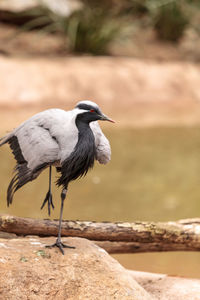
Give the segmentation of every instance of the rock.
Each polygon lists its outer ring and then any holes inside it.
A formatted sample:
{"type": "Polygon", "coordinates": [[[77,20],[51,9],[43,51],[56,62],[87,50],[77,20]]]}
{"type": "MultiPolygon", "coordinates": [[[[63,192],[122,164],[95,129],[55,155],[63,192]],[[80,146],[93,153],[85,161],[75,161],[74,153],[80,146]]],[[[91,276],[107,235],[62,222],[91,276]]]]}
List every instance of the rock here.
{"type": "Polygon", "coordinates": [[[75,246],[77,249],[65,249],[65,255],[63,255],[55,248],[51,249],[45,248],[45,244],[51,244],[55,242],[55,238],[25,237],[27,238],[0,239],[0,299],[8,300],[29,299],[55,299],[82,300],[80,299],[103,300],[117,299],[148,300],[153,299],[134,279],[131,273],[125,269],[102,249],[86,239],[76,238],[65,238],[63,239],[67,244],[75,246]]]}
{"type": "Polygon", "coordinates": [[[18,13],[23,12],[29,9],[37,7],[42,5],[47,7],[50,10],[59,15],[64,16],[68,16],[75,10],[81,7],[80,1],[76,0],[8,0],[10,1],[5,0],[1,0],[0,3],[0,10],[8,11],[14,13],[18,13]]]}
{"type": "Polygon", "coordinates": [[[200,280],[172,277],[162,274],[155,274],[143,272],[131,271],[125,269],[102,249],[86,239],[76,238],[65,238],[63,239],[67,244],[75,246],[77,249],[65,249],[65,253],[64,257],[56,248],[50,249],[45,248],[45,244],[52,244],[56,238],[42,238],[31,236],[24,238],[9,235],[0,238],[0,299],[6,300],[31,299],[56,299],[83,300],[87,299],[96,300],[128,299],[135,300],[149,300],[153,299],[164,300],[200,300],[200,280]]]}
{"type": "Polygon", "coordinates": [[[32,8],[37,5],[35,0],[9,0],[11,1],[2,0],[0,3],[0,10],[10,11],[11,12],[16,13],[21,12],[28,9],[32,8]]]}
{"type": "Polygon", "coordinates": [[[137,282],[154,297],[159,300],[200,300],[200,279],[193,279],[181,278],[169,276],[162,274],[155,274],[143,272],[130,271],[130,273],[137,282]]]}

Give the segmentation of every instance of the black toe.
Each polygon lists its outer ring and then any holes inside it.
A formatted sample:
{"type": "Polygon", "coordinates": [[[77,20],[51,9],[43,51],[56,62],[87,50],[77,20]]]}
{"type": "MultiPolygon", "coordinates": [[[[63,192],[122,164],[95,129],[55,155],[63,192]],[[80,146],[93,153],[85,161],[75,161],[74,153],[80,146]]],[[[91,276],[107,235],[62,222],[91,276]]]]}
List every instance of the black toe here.
{"type": "Polygon", "coordinates": [[[75,248],[74,246],[70,246],[62,243],[60,239],[58,237],[56,241],[54,244],[50,245],[46,245],[45,247],[50,248],[55,247],[59,248],[59,249],[64,256],[64,252],[63,248],[75,249],[75,248]]]}
{"type": "Polygon", "coordinates": [[[51,211],[51,206],[53,210],[54,208],[54,206],[52,198],[52,193],[49,191],[48,191],[41,207],[42,210],[43,208],[47,202],[48,204],[48,214],[50,217],[51,211]]]}

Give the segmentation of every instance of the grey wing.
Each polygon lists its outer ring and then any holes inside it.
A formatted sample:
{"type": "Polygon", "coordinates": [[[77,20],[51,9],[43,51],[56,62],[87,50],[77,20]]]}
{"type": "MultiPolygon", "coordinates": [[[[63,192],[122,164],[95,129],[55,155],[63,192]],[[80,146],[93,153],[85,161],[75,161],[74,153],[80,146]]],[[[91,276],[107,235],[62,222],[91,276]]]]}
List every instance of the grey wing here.
{"type": "MultiPolygon", "coordinates": [[[[39,113],[35,115],[28,120],[23,123],[9,134],[5,137],[0,140],[0,146],[10,141],[13,136],[16,136],[20,149],[29,169],[33,170],[45,164],[51,164],[55,162],[64,160],[73,150],[76,144],[78,137],[78,131],[76,128],[74,120],[74,111],[69,111],[67,112],[63,110],[57,109],[51,109],[39,113]]],[[[16,159],[15,152],[14,154],[16,159]]]]}
{"type": "MultiPolygon", "coordinates": [[[[61,151],[67,145],[63,144],[63,140],[68,142],[69,140],[67,133],[69,132],[69,125],[71,118],[71,114],[59,109],[50,109],[37,114],[25,122],[16,129],[13,133],[18,139],[19,145],[23,155],[25,159],[28,163],[28,167],[33,170],[41,165],[47,164],[51,164],[60,160],[61,158],[61,151]]],[[[69,143],[68,152],[74,146],[69,143]]]]}
{"type": "Polygon", "coordinates": [[[93,132],[95,138],[95,142],[97,154],[97,160],[102,164],[106,164],[110,161],[111,157],[111,151],[110,144],[108,140],[103,133],[98,123],[99,122],[92,122],[91,121],[90,126],[93,132]]]}
{"type": "Polygon", "coordinates": [[[32,126],[25,126],[19,130],[15,132],[15,136],[17,137],[18,141],[22,154],[24,158],[27,162],[30,169],[33,170],[45,164],[55,162],[58,158],[59,147],[56,139],[51,136],[49,130],[44,128],[41,126],[36,126],[35,124],[32,126]]]}
{"type": "Polygon", "coordinates": [[[33,122],[29,120],[20,126],[5,137],[0,141],[0,146],[8,142],[11,148],[17,162],[15,169],[14,176],[11,181],[8,187],[7,196],[7,203],[8,205],[12,203],[13,196],[15,192],[28,182],[34,180],[40,173],[46,167],[53,162],[57,160],[59,148],[57,142],[53,139],[48,130],[40,126],[36,126],[33,122]]]}

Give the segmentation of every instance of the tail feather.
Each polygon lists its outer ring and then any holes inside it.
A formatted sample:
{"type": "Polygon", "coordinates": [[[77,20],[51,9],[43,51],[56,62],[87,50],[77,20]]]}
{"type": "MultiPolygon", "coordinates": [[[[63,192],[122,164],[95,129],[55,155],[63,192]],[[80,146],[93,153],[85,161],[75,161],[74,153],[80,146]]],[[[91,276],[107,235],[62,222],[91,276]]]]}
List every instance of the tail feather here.
{"type": "Polygon", "coordinates": [[[21,164],[17,164],[14,170],[15,173],[8,187],[7,192],[7,206],[9,206],[13,201],[13,197],[16,191],[20,189],[22,187],[27,183],[37,178],[41,172],[43,170],[41,169],[36,169],[32,170],[28,168],[26,161],[25,163],[21,164]]]}
{"type": "Polygon", "coordinates": [[[28,169],[26,162],[25,164],[17,165],[16,164],[15,170],[15,174],[10,182],[10,183],[7,190],[7,203],[8,207],[11,203],[12,204],[14,193],[28,182],[33,180],[35,177],[29,168],[28,169]]]}
{"type": "Polygon", "coordinates": [[[10,183],[7,190],[7,205],[8,207],[11,203],[12,204],[14,193],[14,187],[17,180],[17,173],[12,179],[10,182],[10,183]]]}
{"type": "Polygon", "coordinates": [[[31,170],[28,166],[28,164],[24,157],[22,153],[18,142],[18,138],[14,135],[14,132],[11,132],[11,133],[0,139],[0,146],[5,145],[3,144],[9,143],[11,149],[14,155],[17,162],[17,163],[14,169],[14,175],[10,182],[10,183],[7,190],[7,205],[9,206],[13,201],[13,197],[16,191],[30,181],[34,179],[40,174],[41,170],[42,169],[31,170]]]}
{"type": "Polygon", "coordinates": [[[11,132],[11,133],[0,139],[0,146],[5,145],[3,144],[9,143],[11,149],[14,155],[17,162],[17,163],[14,169],[14,175],[10,182],[10,183],[7,190],[7,205],[9,206],[13,201],[13,197],[16,191],[20,189],[23,186],[30,181],[36,179],[41,172],[48,164],[46,163],[42,164],[33,170],[28,167],[28,164],[23,155],[19,145],[17,136],[15,136],[14,132],[11,132]]]}
{"type": "Polygon", "coordinates": [[[0,139],[0,147],[5,144],[9,142],[10,138],[13,137],[13,133],[12,132],[10,133],[5,136],[1,138],[0,139]]]}

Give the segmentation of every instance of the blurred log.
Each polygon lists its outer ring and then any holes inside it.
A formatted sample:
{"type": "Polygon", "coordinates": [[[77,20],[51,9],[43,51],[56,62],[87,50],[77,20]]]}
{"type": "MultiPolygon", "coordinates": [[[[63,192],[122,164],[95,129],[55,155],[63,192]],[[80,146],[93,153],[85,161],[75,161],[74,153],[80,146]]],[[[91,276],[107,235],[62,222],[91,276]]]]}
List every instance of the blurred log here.
{"type": "Polygon", "coordinates": [[[154,243],[155,242],[149,242],[145,243],[139,242],[120,242],[100,241],[94,241],[94,243],[108,252],[108,253],[113,254],[137,253],[157,252],[172,251],[199,251],[200,249],[200,245],[198,246],[185,243],[186,244],[172,243],[163,243],[162,241],[154,243]]]}
{"type": "MultiPolygon", "coordinates": [[[[110,253],[135,253],[144,252],[167,251],[200,251],[200,219],[187,219],[174,222],[150,222],[116,223],[102,222],[102,223],[87,221],[63,221],[62,230],[62,236],[73,236],[85,238],[92,240],[110,253]]],[[[4,215],[0,215],[0,231],[12,233],[19,235],[56,236],[58,231],[58,221],[31,219],[4,215]]]]}

